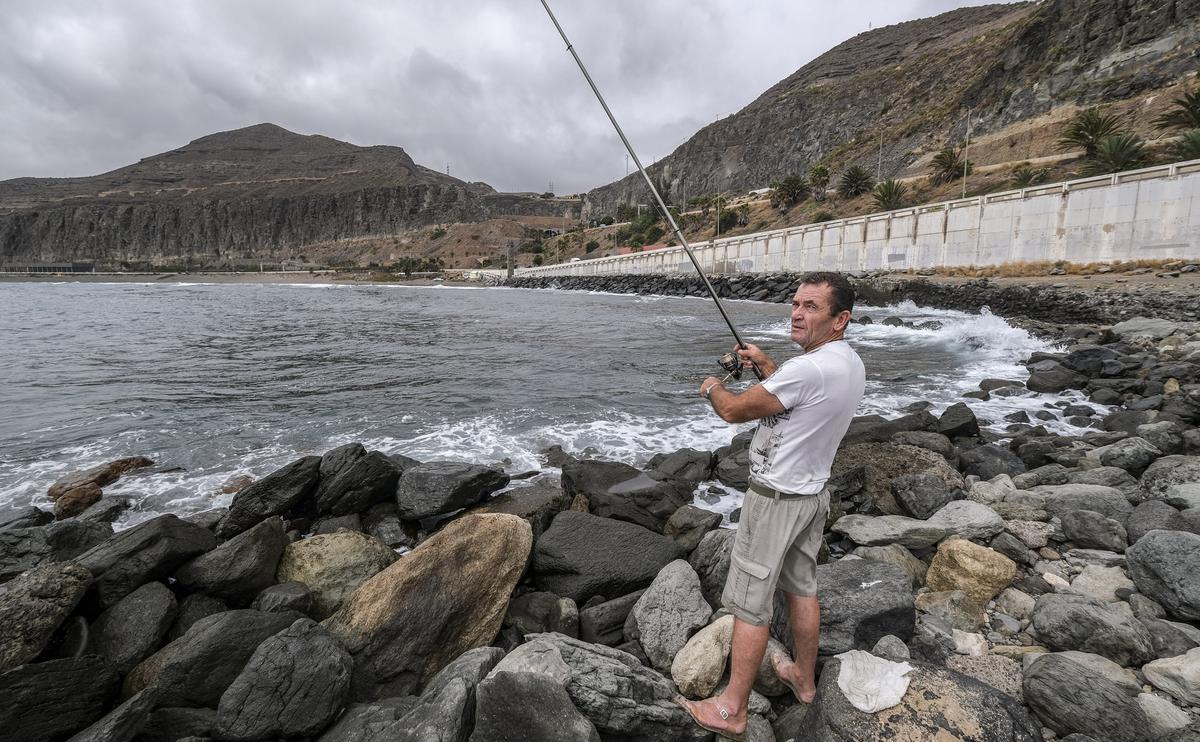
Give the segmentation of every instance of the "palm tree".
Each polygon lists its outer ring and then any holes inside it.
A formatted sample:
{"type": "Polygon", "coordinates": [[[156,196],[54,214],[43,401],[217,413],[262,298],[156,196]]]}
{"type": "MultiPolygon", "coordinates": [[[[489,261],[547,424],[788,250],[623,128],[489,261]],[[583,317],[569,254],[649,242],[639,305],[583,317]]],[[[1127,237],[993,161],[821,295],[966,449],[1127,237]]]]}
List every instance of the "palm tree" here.
{"type": "Polygon", "coordinates": [[[1159,130],[1181,129],[1179,130],[1200,129],[1200,88],[1172,101],[1175,107],[1155,119],[1153,123],[1159,130]]]}
{"type": "Polygon", "coordinates": [[[831,174],[827,166],[817,164],[810,167],[808,175],[808,180],[814,200],[819,201],[823,201],[830,181],[831,174]]]}
{"type": "Polygon", "coordinates": [[[773,205],[785,210],[802,201],[808,196],[809,183],[802,175],[789,175],[782,180],[771,183],[771,201],[773,205]]]}
{"type": "Polygon", "coordinates": [[[1183,160],[1200,159],[1200,128],[1194,128],[1183,133],[1179,139],[1172,144],[1171,153],[1175,159],[1182,161],[1183,160]]]}
{"type": "Polygon", "coordinates": [[[1149,161],[1149,154],[1142,139],[1134,133],[1123,133],[1103,138],[1097,143],[1094,154],[1082,170],[1082,174],[1086,176],[1100,175],[1134,169],[1144,166],[1149,161]]]}
{"type": "Polygon", "coordinates": [[[973,163],[964,160],[962,152],[958,147],[946,147],[941,150],[932,158],[931,165],[933,171],[931,178],[934,185],[951,182],[973,171],[973,163]]]}
{"type": "Polygon", "coordinates": [[[844,198],[851,198],[871,191],[874,186],[874,178],[869,171],[859,165],[853,165],[843,172],[839,180],[837,188],[839,194],[844,198]]]}
{"type": "Polygon", "coordinates": [[[1048,174],[1047,169],[1034,169],[1028,163],[1024,163],[1013,170],[1012,175],[1011,182],[1014,188],[1027,188],[1040,183],[1044,182],[1048,174]]]}
{"type": "Polygon", "coordinates": [[[1120,119],[1117,115],[1104,113],[1098,106],[1078,111],[1064,130],[1059,140],[1060,148],[1066,150],[1083,147],[1089,159],[1095,155],[1100,141],[1108,137],[1126,133],[1120,119]]]}
{"type": "Polygon", "coordinates": [[[883,212],[903,208],[907,195],[907,186],[894,179],[890,179],[879,183],[874,187],[873,195],[876,204],[883,212]]]}

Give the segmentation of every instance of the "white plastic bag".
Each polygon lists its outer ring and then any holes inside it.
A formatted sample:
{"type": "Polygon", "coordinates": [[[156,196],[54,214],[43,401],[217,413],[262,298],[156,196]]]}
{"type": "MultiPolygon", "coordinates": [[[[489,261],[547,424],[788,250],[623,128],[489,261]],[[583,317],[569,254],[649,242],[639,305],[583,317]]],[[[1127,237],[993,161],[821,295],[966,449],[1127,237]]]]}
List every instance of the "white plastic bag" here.
{"type": "Polygon", "coordinates": [[[850,702],[859,710],[868,713],[874,713],[899,704],[907,690],[910,680],[905,676],[914,668],[907,663],[898,663],[883,659],[862,650],[852,650],[836,656],[840,663],[838,686],[850,702]]]}

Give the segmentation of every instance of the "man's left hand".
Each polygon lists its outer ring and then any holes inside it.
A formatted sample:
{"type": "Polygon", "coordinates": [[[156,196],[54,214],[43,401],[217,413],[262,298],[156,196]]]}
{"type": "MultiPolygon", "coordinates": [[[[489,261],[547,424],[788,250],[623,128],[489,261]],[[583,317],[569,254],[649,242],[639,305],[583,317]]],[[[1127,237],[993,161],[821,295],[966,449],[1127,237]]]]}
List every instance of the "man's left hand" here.
{"type": "Polygon", "coordinates": [[[713,376],[709,376],[704,380],[700,386],[700,395],[705,397],[705,392],[712,386],[722,385],[723,383],[720,378],[713,376]]]}

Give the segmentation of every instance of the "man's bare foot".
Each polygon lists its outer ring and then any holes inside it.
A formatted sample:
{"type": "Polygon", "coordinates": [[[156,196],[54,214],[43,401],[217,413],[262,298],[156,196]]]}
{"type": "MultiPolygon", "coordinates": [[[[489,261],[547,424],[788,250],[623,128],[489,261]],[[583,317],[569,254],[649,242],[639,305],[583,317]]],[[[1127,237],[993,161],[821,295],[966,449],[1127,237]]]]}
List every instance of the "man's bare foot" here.
{"type": "Polygon", "coordinates": [[[816,689],[814,679],[810,676],[805,678],[795,663],[782,654],[778,653],[772,655],[772,664],[776,672],[782,681],[791,688],[796,698],[801,702],[807,704],[811,703],[815,697],[816,689]]]}
{"type": "Polygon", "coordinates": [[[748,724],[747,712],[744,708],[738,713],[734,713],[717,698],[711,698],[700,701],[690,701],[679,696],[674,701],[691,715],[694,721],[702,728],[733,740],[742,740],[748,724]]]}

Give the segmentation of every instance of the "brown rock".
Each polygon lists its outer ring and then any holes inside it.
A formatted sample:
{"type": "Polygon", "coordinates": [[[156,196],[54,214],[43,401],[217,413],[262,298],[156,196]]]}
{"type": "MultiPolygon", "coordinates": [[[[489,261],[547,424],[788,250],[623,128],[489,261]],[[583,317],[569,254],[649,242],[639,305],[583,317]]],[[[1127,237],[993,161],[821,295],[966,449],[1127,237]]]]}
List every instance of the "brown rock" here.
{"type": "Polygon", "coordinates": [[[330,616],[358,587],[396,561],[396,553],[375,537],[342,529],[334,533],[315,536],[288,544],[279,561],[276,573],[276,582],[281,583],[292,581],[300,582],[308,586],[312,595],[310,615],[319,620],[330,616]]]}
{"type": "Polygon", "coordinates": [[[1016,564],[1002,554],[964,539],[950,539],[941,543],[927,573],[927,584],[932,590],[939,591],[961,590],[983,605],[1011,583],[1017,574],[1016,564]]]}
{"type": "Polygon", "coordinates": [[[101,487],[93,483],[85,483],[61,494],[54,502],[53,511],[56,519],[60,520],[78,515],[100,500],[102,496],[101,487]]]}
{"type": "Polygon", "coordinates": [[[241,474],[230,477],[222,486],[220,490],[221,494],[235,494],[239,492],[255,480],[250,474],[241,474]]]}
{"type": "Polygon", "coordinates": [[[391,566],[363,583],[323,625],[354,655],[353,699],[364,699],[410,694],[463,652],[492,643],[499,630],[513,589],[524,571],[532,545],[532,529],[523,518],[507,514],[468,515],[454,521],[391,566]]]}
{"type": "Polygon", "coordinates": [[[874,442],[854,444],[842,447],[838,452],[832,467],[832,476],[861,466],[865,471],[863,489],[852,498],[865,503],[858,511],[864,514],[906,515],[891,493],[891,483],[894,478],[903,474],[928,474],[940,477],[950,488],[963,488],[964,481],[960,473],[953,469],[941,455],[925,448],[910,445],[874,442]]]}
{"type": "Polygon", "coordinates": [[[123,474],[135,469],[153,465],[153,461],[144,457],[128,457],[109,462],[80,472],[74,472],[59,479],[47,490],[49,499],[56,500],[69,491],[89,483],[101,487],[105,486],[117,480],[123,474]]]}

